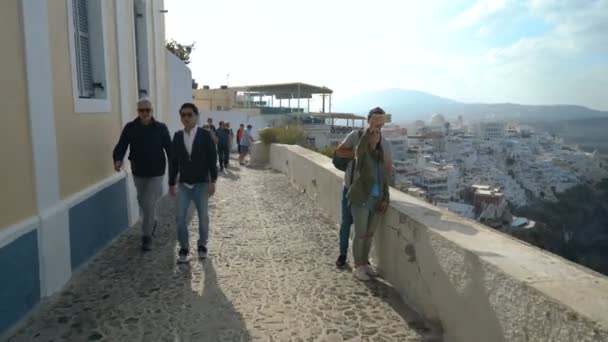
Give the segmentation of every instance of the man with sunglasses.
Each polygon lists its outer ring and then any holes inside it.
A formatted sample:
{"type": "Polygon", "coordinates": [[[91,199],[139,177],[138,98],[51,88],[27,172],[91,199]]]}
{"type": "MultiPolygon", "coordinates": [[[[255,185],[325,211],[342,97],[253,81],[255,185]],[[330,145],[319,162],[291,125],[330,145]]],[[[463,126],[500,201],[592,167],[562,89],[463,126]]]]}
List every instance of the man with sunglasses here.
{"type": "Polygon", "coordinates": [[[138,117],[125,125],[118,142],[113,151],[114,168],[118,173],[122,168],[127,148],[130,148],[129,159],[137,194],[138,204],[143,215],[142,230],[142,251],[149,251],[151,247],[151,241],[157,225],[155,212],[157,203],[162,194],[162,181],[164,177],[166,166],[166,160],[170,155],[171,138],[167,126],[153,117],[153,108],[150,100],[145,98],[138,101],[137,106],[138,117]]]}
{"type": "Polygon", "coordinates": [[[169,183],[171,195],[177,196],[177,225],[180,247],[178,258],[178,263],[184,263],[188,261],[189,248],[188,225],[186,221],[189,205],[193,202],[197,210],[199,222],[199,239],[197,243],[199,258],[207,258],[207,244],[209,225],[208,205],[210,196],[215,194],[215,183],[218,176],[216,147],[211,132],[197,126],[199,111],[193,103],[184,103],[179,112],[184,129],[175,133],[173,137],[169,167],[169,183]],[[179,186],[177,180],[179,173],[179,186]]]}

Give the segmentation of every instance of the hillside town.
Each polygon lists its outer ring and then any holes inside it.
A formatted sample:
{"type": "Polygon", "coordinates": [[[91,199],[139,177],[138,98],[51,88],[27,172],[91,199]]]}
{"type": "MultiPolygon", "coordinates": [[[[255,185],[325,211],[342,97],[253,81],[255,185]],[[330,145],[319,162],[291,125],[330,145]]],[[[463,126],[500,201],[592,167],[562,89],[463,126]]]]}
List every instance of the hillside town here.
{"type": "MultiPolygon", "coordinates": [[[[442,114],[434,114],[426,121],[419,120],[409,125],[386,123],[382,133],[390,146],[393,162],[393,181],[395,188],[468,218],[498,229],[527,229],[535,227],[536,223],[528,218],[515,216],[511,213],[538,200],[556,202],[558,195],[578,185],[592,185],[608,177],[608,165],[598,152],[590,153],[565,143],[562,138],[532,127],[495,118],[479,120],[466,120],[462,115],[449,122],[442,114]]],[[[194,102],[205,111],[205,115],[219,121],[246,121],[261,129],[268,127],[295,126],[302,128],[306,136],[306,146],[318,150],[325,148],[333,149],[352,131],[365,127],[366,117],[353,114],[332,112],[332,90],[326,87],[297,82],[295,83],[230,87],[224,86],[213,90],[207,86],[193,91],[194,102]],[[314,97],[320,98],[322,106],[317,112],[310,111],[310,99],[314,97]]]]}
{"type": "Polygon", "coordinates": [[[486,120],[466,124],[462,117],[451,123],[440,114],[434,114],[428,122],[418,121],[406,128],[393,124],[383,129],[383,133],[391,147],[394,162],[393,173],[395,186],[403,191],[468,218],[477,220],[497,229],[525,229],[534,227],[535,222],[522,217],[516,217],[511,214],[512,209],[525,206],[535,200],[557,201],[557,195],[577,185],[592,185],[608,176],[608,167],[597,152],[591,153],[581,151],[575,146],[566,145],[559,137],[535,130],[529,126],[508,123],[498,120],[486,120]]]}

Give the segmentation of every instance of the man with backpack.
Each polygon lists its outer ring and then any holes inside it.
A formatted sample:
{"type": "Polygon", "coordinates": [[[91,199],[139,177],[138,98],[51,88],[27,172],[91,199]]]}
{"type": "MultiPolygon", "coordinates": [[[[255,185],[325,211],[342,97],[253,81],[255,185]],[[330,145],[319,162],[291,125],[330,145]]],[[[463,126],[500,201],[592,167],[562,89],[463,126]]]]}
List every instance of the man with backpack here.
{"type": "MultiPolygon", "coordinates": [[[[341,143],[336,150],[334,158],[334,165],[340,169],[344,168],[345,173],[341,207],[342,211],[341,224],[339,234],[339,238],[340,244],[339,249],[340,253],[335,265],[340,268],[344,267],[346,264],[351,225],[353,224],[353,218],[347,197],[348,190],[352,182],[354,163],[355,150],[364,129],[360,130],[353,130],[341,143]]],[[[389,145],[382,136],[381,143],[383,147],[385,163],[385,171],[390,179],[392,173],[392,160],[389,145]]],[[[368,124],[370,124],[370,120],[374,114],[385,115],[384,109],[377,107],[370,110],[368,114],[368,124]]],[[[380,131],[384,124],[380,122],[375,129],[380,131]]]]}

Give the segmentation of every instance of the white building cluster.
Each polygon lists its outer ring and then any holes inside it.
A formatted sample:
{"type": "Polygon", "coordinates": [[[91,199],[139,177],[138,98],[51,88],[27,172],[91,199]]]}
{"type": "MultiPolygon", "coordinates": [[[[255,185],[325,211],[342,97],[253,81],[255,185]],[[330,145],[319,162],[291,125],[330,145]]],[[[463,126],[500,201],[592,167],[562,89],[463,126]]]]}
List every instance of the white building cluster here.
{"type": "Polygon", "coordinates": [[[434,114],[428,123],[417,121],[407,137],[400,136],[396,141],[393,132],[385,135],[393,148],[394,172],[395,184],[401,190],[458,213],[463,216],[489,222],[494,222],[503,227],[511,221],[514,227],[531,227],[531,224],[521,225],[522,218],[513,218],[508,209],[524,206],[535,200],[556,201],[558,195],[577,185],[594,183],[608,177],[608,166],[598,153],[587,153],[566,144],[561,139],[544,132],[536,132],[530,127],[513,124],[498,120],[485,120],[467,126],[461,116],[451,124],[440,114],[434,114]],[[479,203],[465,199],[464,193],[474,185],[482,197],[494,198],[484,192],[485,185],[501,198],[500,205],[493,204],[481,211],[479,203]]]}
{"type": "Polygon", "coordinates": [[[382,132],[384,137],[388,143],[392,156],[394,160],[404,160],[408,159],[408,140],[407,129],[400,127],[396,125],[388,125],[384,127],[382,132]]]}

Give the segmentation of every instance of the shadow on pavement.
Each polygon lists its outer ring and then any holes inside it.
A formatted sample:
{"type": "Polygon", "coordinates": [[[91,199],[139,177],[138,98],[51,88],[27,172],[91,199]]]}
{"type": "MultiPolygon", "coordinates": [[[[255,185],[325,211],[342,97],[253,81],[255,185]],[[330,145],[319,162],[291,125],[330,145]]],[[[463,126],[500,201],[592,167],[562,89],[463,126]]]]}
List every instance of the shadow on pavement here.
{"type": "Polygon", "coordinates": [[[245,323],[240,313],[236,310],[231,301],[227,298],[218,282],[217,274],[213,264],[213,259],[209,258],[203,261],[191,260],[189,264],[178,266],[183,276],[183,281],[190,286],[185,286],[181,292],[175,295],[182,297],[179,302],[185,304],[183,319],[192,323],[183,326],[177,331],[176,340],[185,341],[250,341],[250,336],[245,323]]]}
{"type": "Polygon", "coordinates": [[[232,181],[236,181],[236,180],[240,179],[240,176],[232,171],[236,168],[232,167],[228,167],[230,168],[226,168],[224,172],[220,174],[220,177],[228,179],[232,181]]]}
{"type": "Polygon", "coordinates": [[[369,281],[363,282],[372,296],[380,298],[384,301],[398,314],[406,321],[409,326],[425,337],[424,341],[435,342],[442,341],[442,335],[441,328],[439,327],[432,326],[417,313],[405,305],[398,292],[389,284],[379,277],[377,278],[373,278],[369,281]]]}

